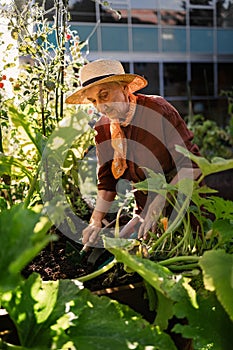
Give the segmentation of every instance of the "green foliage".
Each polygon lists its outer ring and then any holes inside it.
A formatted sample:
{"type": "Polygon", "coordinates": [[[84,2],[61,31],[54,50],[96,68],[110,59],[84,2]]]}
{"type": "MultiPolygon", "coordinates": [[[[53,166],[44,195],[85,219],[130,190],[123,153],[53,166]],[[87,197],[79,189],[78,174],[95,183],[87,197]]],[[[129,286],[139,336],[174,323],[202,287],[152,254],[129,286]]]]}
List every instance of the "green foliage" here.
{"type": "Polygon", "coordinates": [[[233,256],[232,254],[228,254],[223,250],[213,250],[205,253],[199,263],[203,271],[203,277],[205,288],[210,291],[215,291],[217,297],[219,301],[222,305],[232,321],[233,321],[233,307],[232,278],[233,256]]]}
{"type": "Polygon", "coordinates": [[[233,89],[226,91],[221,91],[221,95],[226,96],[228,101],[228,108],[229,122],[226,128],[227,132],[231,135],[231,140],[233,137],[233,89]]]}
{"type": "Polygon", "coordinates": [[[1,272],[0,279],[0,292],[1,292],[15,288],[21,279],[20,272],[54,237],[50,235],[47,235],[48,230],[51,226],[51,222],[39,212],[24,208],[21,203],[20,205],[14,205],[11,209],[3,211],[0,215],[0,238],[1,242],[0,261],[0,268],[1,272]]]}
{"type": "Polygon", "coordinates": [[[194,350],[205,349],[228,349],[231,345],[231,336],[233,329],[233,323],[232,321],[233,311],[232,307],[233,303],[232,296],[233,298],[232,276],[233,256],[224,252],[223,250],[210,251],[206,251],[201,258],[195,257],[183,256],[156,262],[137,256],[130,254],[129,245],[123,244],[121,239],[105,238],[105,245],[107,249],[113,253],[117,261],[123,263],[133,271],[141,275],[149,285],[155,289],[157,296],[155,308],[156,312],[155,324],[161,328],[166,329],[169,319],[174,315],[179,319],[186,318],[187,322],[185,325],[177,324],[173,327],[173,331],[182,334],[184,338],[189,338],[193,339],[194,350]],[[201,270],[197,278],[200,279],[203,272],[204,288],[196,283],[197,277],[193,274],[194,283],[191,283],[193,279],[185,277],[185,272],[189,268],[189,264],[192,259],[197,262],[196,267],[201,270]],[[183,261],[183,274],[178,275],[171,272],[170,268],[183,261]]]}
{"type": "MultiPolygon", "coordinates": [[[[14,183],[23,185],[28,191],[23,192],[24,196],[21,196],[21,201],[25,199],[26,206],[33,202],[36,196],[37,198],[37,202],[39,201],[37,180],[42,153],[46,143],[46,138],[38,131],[30,120],[30,115],[27,108],[23,112],[19,112],[17,108],[10,102],[8,104],[8,114],[11,125],[14,125],[15,129],[15,137],[17,137],[18,150],[12,153],[9,148],[6,152],[0,154],[0,174],[3,178],[8,175],[9,184],[8,187],[6,199],[8,199],[7,208],[18,202],[12,200],[12,196],[11,194],[14,183]],[[37,194],[33,198],[33,193],[37,190],[37,194]]],[[[18,186],[19,191],[21,187],[23,186],[18,186]]]]}
{"type": "Polygon", "coordinates": [[[218,350],[229,349],[231,348],[232,340],[233,323],[229,319],[222,306],[218,301],[215,294],[210,292],[203,293],[197,293],[197,301],[198,307],[194,308],[184,300],[176,304],[174,308],[177,317],[187,316],[188,322],[186,325],[176,324],[173,329],[176,333],[181,333],[184,337],[193,339],[193,346],[194,350],[204,349],[205,350],[218,350]]]}
{"type": "Polygon", "coordinates": [[[175,316],[179,319],[186,319],[186,324],[175,324],[173,331],[181,334],[185,338],[192,338],[194,350],[205,349],[228,349],[231,345],[231,336],[233,328],[233,298],[232,274],[233,258],[232,254],[233,232],[233,202],[216,196],[214,191],[205,186],[199,186],[205,176],[216,172],[233,168],[232,159],[215,158],[210,161],[203,157],[197,157],[180,147],[176,149],[198,164],[202,172],[202,176],[196,181],[189,179],[183,179],[174,185],[168,184],[162,174],[156,174],[147,169],[150,178],[134,186],[140,190],[152,191],[165,197],[177,213],[166,229],[157,229],[156,233],[151,233],[150,241],[140,242],[133,240],[129,241],[116,238],[104,238],[105,247],[114,255],[116,262],[124,264],[126,271],[139,274],[146,282],[149,297],[156,313],[155,325],[165,330],[170,319],[175,316]],[[197,218],[199,223],[199,227],[192,227],[190,220],[191,213],[197,218]],[[207,213],[211,213],[215,217],[214,221],[209,220],[207,213]]]}
{"type": "Polygon", "coordinates": [[[22,127],[28,138],[37,151],[37,154],[38,160],[41,158],[43,151],[44,148],[47,140],[46,139],[41,133],[36,130],[36,124],[32,125],[31,121],[30,120],[30,110],[25,110],[26,113],[20,112],[18,110],[14,105],[9,104],[8,113],[9,118],[12,124],[17,128],[18,128],[22,127]]]}
{"type": "MultiPolygon", "coordinates": [[[[93,115],[64,106],[64,94],[78,84],[74,73],[84,62],[81,51],[87,43],[80,43],[78,33],[70,31],[66,2],[54,2],[55,22],[47,22],[45,9],[29,1],[21,10],[13,4],[7,11],[1,8],[1,15],[9,19],[9,29],[19,48],[19,54],[23,60],[18,76],[11,77],[7,73],[11,67],[16,66],[18,57],[11,63],[6,61],[13,44],[7,46],[4,70],[0,75],[11,84],[13,96],[11,101],[2,87],[0,94],[0,174],[2,178],[0,185],[0,236],[1,242],[0,265],[0,305],[7,310],[17,329],[20,341],[19,349],[124,349],[139,349],[176,350],[175,344],[166,333],[169,321],[174,317],[187,320],[187,324],[175,324],[173,331],[193,340],[194,350],[207,349],[221,350],[230,349],[233,329],[232,270],[233,213],[232,202],[213,196],[209,197],[214,191],[199,185],[204,176],[233,167],[232,158],[232,94],[228,94],[230,122],[226,129],[219,128],[215,122],[204,120],[202,116],[195,116],[189,126],[195,133],[194,141],[200,146],[203,157],[196,157],[182,148],[177,149],[199,165],[203,175],[197,182],[185,178],[175,185],[167,184],[165,178],[150,171],[148,180],[134,186],[139,189],[159,193],[170,201],[176,215],[166,228],[160,226],[157,234],[152,234],[148,242],[143,241],[105,238],[105,246],[116,258],[102,269],[79,279],[84,281],[93,278],[112,267],[118,262],[123,264],[128,273],[138,273],[146,283],[150,304],[156,315],[154,324],[149,324],[138,314],[127,307],[107,298],[94,296],[77,281],[62,280],[45,282],[35,273],[25,280],[21,276],[22,269],[55,237],[48,234],[51,224],[44,212],[57,224],[63,221],[67,209],[71,207],[83,216],[87,209],[81,197],[80,184],[87,187],[85,179],[94,177],[84,159],[93,143],[94,133],[88,126],[88,122],[93,115]],[[191,215],[195,216],[201,225],[195,233],[190,222],[191,215]],[[202,213],[203,209],[215,215],[215,219],[212,223],[202,213]],[[43,212],[36,204],[41,202],[41,194],[45,203],[43,212]],[[31,30],[32,22],[37,30],[31,30]]],[[[12,344],[0,343],[1,348],[12,348],[12,344]]],[[[108,1],[97,1],[102,5],[109,7],[108,1]]]]}
{"type": "Polygon", "coordinates": [[[41,158],[43,150],[45,146],[46,142],[46,138],[34,128],[29,118],[29,114],[25,112],[19,112],[17,108],[10,103],[8,103],[8,114],[10,121],[15,127],[18,130],[17,134],[18,138],[18,142],[20,145],[18,153],[12,155],[0,154],[0,175],[6,174],[10,176],[11,180],[15,178],[20,179],[26,176],[30,183],[32,182],[36,172],[38,163],[41,158]],[[32,167],[34,172],[32,172],[32,167]],[[27,149],[25,152],[25,148],[27,149]]]}
{"type": "MultiPolygon", "coordinates": [[[[205,118],[201,115],[196,115],[188,119],[188,127],[193,131],[194,135],[194,142],[199,146],[201,155],[209,160],[215,157],[222,157],[228,159],[233,157],[233,145],[232,122],[233,118],[231,118],[228,126],[224,128],[219,126],[216,122],[205,118]]],[[[229,105],[230,108],[230,102],[229,105]]]]}
{"type": "MultiPolygon", "coordinates": [[[[1,186],[5,189],[0,194],[5,201],[0,210],[11,207],[16,201],[11,192],[20,192],[19,182],[25,186],[21,196],[17,193],[16,197],[25,200],[27,206],[40,202],[38,183],[38,177],[42,153],[49,137],[57,126],[64,116],[69,117],[77,113],[73,108],[64,105],[64,99],[65,93],[71,90],[78,83],[74,72],[83,64],[84,60],[80,51],[83,45],[80,41],[77,32],[71,31],[68,21],[67,2],[53,4],[55,13],[54,22],[48,22],[47,13],[44,7],[44,3],[40,6],[36,3],[30,1],[23,4],[20,8],[13,2],[7,6],[1,6],[0,15],[8,21],[8,28],[12,35],[13,43],[7,46],[4,66],[1,75],[10,87],[11,93],[7,93],[5,86],[1,89],[0,110],[0,145],[1,159],[0,164],[1,186]],[[13,46],[17,46],[18,53],[15,57],[13,64],[8,63],[9,57],[13,46]],[[15,75],[11,77],[11,68],[18,65],[18,57],[21,56],[19,68],[15,75]],[[4,181],[7,174],[8,182],[4,181]]],[[[85,137],[81,134],[79,142],[72,147],[78,149],[79,156],[92,144],[91,137],[85,137]]],[[[65,178],[64,183],[65,188],[71,179],[76,187],[79,185],[75,178],[76,169],[71,169],[72,174],[65,178]]],[[[72,159],[74,168],[77,162],[76,153],[72,159]]]]}
{"type": "Polygon", "coordinates": [[[144,349],[155,344],[158,350],[175,350],[175,346],[166,334],[159,331],[143,319],[140,315],[133,311],[128,307],[120,304],[106,297],[100,297],[92,295],[87,289],[83,289],[82,285],[74,281],[67,280],[43,282],[38,274],[32,274],[27,280],[23,282],[13,291],[2,296],[2,303],[9,313],[10,317],[16,324],[21,346],[18,349],[68,349],[68,348],[84,350],[91,349],[127,349],[130,344],[134,344],[134,349],[144,349]],[[104,318],[99,316],[104,313],[104,318]]]}
{"type": "Polygon", "coordinates": [[[90,129],[86,113],[78,109],[77,113],[63,119],[48,140],[45,148],[43,154],[41,165],[39,182],[41,197],[48,213],[52,221],[55,225],[59,225],[67,215],[66,209],[70,207],[77,212],[85,208],[75,207],[77,203],[81,203],[74,197],[78,194],[81,198],[80,192],[78,192],[80,180],[79,176],[80,165],[82,162],[82,158],[88,146],[93,138],[93,130],[90,129]]]}
{"type": "MultiPolygon", "coordinates": [[[[106,297],[98,297],[91,294],[88,290],[84,289],[80,282],[67,280],[43,282],[38,274],[32,274],[28,279],[23,280],[20,272],[25,265],[31,259],[53,238],[46,235],[50,222],[40,213],[16,205],[0,214],[1,242],[2,253],[0,257],[1,277],[1,289],[0,298],[1,306],[7,310],[17,329],[20,343],[16,348],[21,349],[66,349],[71,348],[76,349],[113,349],[126,349],[133,344],[135,349],[144,349],[155,344],[157,349],[162,350],[170,349],[175,350],[175,346],[169,336],[147,322],[138,314],[128,307],[106,297]],[[105,317],[100,318],[104,311],[105,317]]],[[[2,340],[0,343],[3,348],[12,347],[2,340]]]]}
{"type": "Polygon", "coordinates": [[[177,145],[176,150],[180,152],[185,156],[189,158],[194,162],[197,164],[201,171],[202,175],[199,180],[200,183],[206,175],[218,172],[225,170],[232,169],[233,167],[233,159],[227,159],[220,157],[215,157],[210,161],[204,157],[200,157],[193,154],[186,149],[182,147],[177,145]]]}
{"type": "MultiPolygon", "coordinates": [[[[8,27],[18,46],[19,55],[24,63],[20,67],[20,71],[18,76],[10,79],[15,96],[18,100],[18,105],[22,111],[29,105],[31,112],[31,119],[38,122],[44,135],[50,134],[57,122],[63,117],[64,107],[64,93],[70,89],[76,81],[74,74],[73,67],[77,68],[84,63],[80,51],[80,44],[78,34],[71,31],[68,25],[68,15],[65,3],[54,3],[55,17],[54,23],[48,22],[45,9],[36,3],[30,1],[25,3],[20,9],[13,3],[7,8],[2,7],[0,13],[1,17],[5,17],[8,21],[8,27]],[[11,14],[9,17],[9,10],[11,14]]],[[[7,71],[10,67],[6,64],[3,69],[7,71]]],[[[12,49],[8,46],[7,50],[12,49]]],[[[17,56],[14,61],[17,62],[17,56]]]]}

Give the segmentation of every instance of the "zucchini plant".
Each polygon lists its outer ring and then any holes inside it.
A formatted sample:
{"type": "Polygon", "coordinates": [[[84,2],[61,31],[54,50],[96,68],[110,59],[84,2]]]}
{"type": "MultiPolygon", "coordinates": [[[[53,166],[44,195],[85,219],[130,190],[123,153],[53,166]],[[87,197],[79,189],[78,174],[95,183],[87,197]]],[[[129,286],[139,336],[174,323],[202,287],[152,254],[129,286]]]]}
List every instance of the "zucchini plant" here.
{"type": "Polygon", "coordinates": [[[149,190],[164,195],[173,205],[177,215],[173,221],[161,220],[163,224],[159,226],[159,231],[151,232],[149,241],[139,241],[135,239],[125,239],[104,237],[105,246],[114,256],[114,260],[100,270],[78,279],[85,282],[91,278],[95,278],[118,263],[124,264],[127,273],[136,273],[143,279],[147,290],[151,308],[155,313],[154,326],[166,332],[170,321],[174,316],[178,320],[186,320],[185,324],[178,323],[173,326],[173,332],[181,333],[184,338],[192,338],[193,350],[206,349],[228,349],[231,345],[231,333],[233,329],[233,294],[232,277],[233,255],[233,202],[222,198],[218,197],[216,191],[200,184],[205,176],[224,170],[233,169],[233,159],[227,160],[221,158],[213,159],[212,163],[203,157],[197,157],[179,146],[178,150],[188,156],[197,163],[202,172],[202,176],[197,180],[184,179],[175,185],[167,184],[165,178],[161,182],[161,175],[150,172],[150,178],[134,186],[140,190],[149,190]],[[194,230],[190,221],[190,214],[195,215],[199,222],[199,226],[194,230]],[[183,194],[183,202],[176,201],[175,194],[180,190],[183,194]],[[214,215],[214,219],[210,220],[206,212],[214,215]]]}

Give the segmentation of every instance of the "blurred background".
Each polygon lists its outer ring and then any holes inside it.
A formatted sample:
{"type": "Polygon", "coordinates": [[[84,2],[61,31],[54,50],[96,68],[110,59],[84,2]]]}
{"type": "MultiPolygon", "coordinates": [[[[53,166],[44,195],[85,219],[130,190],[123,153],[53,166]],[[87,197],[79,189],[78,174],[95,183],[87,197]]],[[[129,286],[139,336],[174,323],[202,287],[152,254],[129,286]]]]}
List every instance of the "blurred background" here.
{"type": "MultiPolygon", "coordinates": [[[[191,113],[204,115],[216,120],[221,124],[226,123],[227,111],[226,97],[221,95],[222,91],[232,90],[233,82],[233,0],[144,0],[111,0],[111,7],[120,13],[120,16],[103,5],[107,1],[77,0],[70,0],[69,7],[71,17],[70,22],[72,29],[77,29],[81,40],[85,40],[92,33],[89,43],[88,61],[100,58],[114,58],[122,61],[127,72],[135,73],[146,76],[150,84],[143,91],[150,94],[160,94],[173,103],[183,116],[191,113]]],[[[53,1],[47,1],[47,7],[52,6],[53,1]]]]}

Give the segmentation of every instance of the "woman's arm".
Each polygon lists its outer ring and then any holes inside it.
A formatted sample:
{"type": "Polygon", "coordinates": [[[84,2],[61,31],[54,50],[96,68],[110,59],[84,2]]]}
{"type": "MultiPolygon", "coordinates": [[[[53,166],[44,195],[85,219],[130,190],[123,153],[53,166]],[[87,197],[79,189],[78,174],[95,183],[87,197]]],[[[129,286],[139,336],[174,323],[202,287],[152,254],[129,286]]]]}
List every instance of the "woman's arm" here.
{"type": "Polygon", "coordinates": [[[83,237],[82,242],[89,245],[94,244],[98,239],[98,235],[102,227],[102,221],[109,209],[116,195],[116,193],[111,191],[103,190],[99,190],[97,196],[96,205],[91,217],[90,222],[90,224],[84,229],[82,233],[83,237]]]}

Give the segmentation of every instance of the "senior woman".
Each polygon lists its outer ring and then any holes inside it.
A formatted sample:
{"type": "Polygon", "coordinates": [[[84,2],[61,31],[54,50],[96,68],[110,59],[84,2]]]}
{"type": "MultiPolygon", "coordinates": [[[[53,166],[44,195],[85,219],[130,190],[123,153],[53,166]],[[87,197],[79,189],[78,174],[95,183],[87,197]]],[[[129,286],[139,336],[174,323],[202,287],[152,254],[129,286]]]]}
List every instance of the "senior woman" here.
{"type": "MultiPolygon", "coordinates": [[[[189,159],[176,150],[175,146],[179,144],[198,156],[199,152],[198,147],[192,143],[193,135],[188,129],[184,121],[173,106],[160,96],[135,93],[147,85],[146,79],[139,75],[125,73],[122,65],[119,61],[102,59],[94,61],[83,66],[79,71],[81,85],[75,92],[66,99],[66,103],[75,104],[92,103],[100,113],[101,116],[95,125],[96,134],[95,138],[98,167],[98,189],[96,205],[91,217],[89,226],[83,230],[83,244],[92,245],[97,241],[102,225],[102,221],[109,209],[117,193],[117,184],[121,178],[133,184],[145,180],[148,175],[148,169],[164,175],[168,181],[174,183],[185,177],[197,178],[200,174],[200,170],[193,165],[189,159]]],[[[134,216],[139,218],[140,224],[137,236],[146,238],[148,231],[156,221],[164,208],[165,200],[161,195],[154,196],[149,191],[134,191],[136,206],[134,216]]]]}

